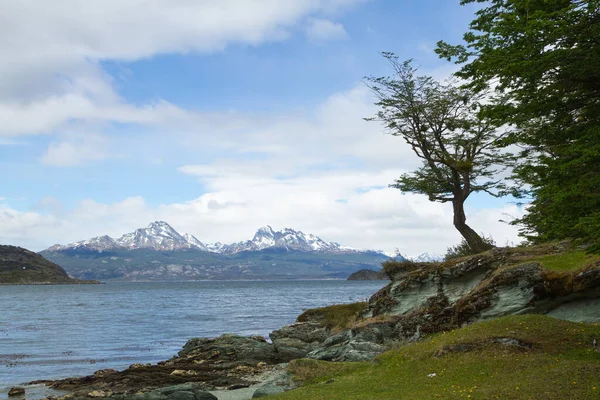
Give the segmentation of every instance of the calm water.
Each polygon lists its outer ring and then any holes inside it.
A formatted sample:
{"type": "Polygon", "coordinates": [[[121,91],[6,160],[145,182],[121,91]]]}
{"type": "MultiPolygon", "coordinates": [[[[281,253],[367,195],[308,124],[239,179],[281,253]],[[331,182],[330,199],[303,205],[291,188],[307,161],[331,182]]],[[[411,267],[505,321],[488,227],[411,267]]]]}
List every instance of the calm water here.
{"type": "Polygon", "coordinates": [[[364,300],[386,283],[378,281],[302,281],[298,282],[268,281],[254,282],[238,281],[218,282],[147,283],[110,283],[103,285],[43,286],[0,286],[0,397],[5,398],[8,387],[38,379],[49,379],[89,374],[99,369],[108,368],[122,369],[134,362],[152,363],[169,358],[177,353],[188,339],[194,337],[213,337],[225,333],[267,336],[270,331],[292,322],[302,310],[338,303],[346,303],[364,300]]]}

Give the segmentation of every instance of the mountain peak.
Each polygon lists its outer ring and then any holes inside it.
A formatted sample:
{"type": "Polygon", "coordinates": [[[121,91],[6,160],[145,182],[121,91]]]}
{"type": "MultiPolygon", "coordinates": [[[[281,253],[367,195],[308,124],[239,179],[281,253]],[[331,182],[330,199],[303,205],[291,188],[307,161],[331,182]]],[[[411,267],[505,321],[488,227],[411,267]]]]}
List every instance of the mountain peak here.
{"type": "Polygon", "coordinates": [[[260,227],[257,231],[257,233],[274,234],[274,231],[270,225],[266,225],[262,227],[260,227]]]}
{"type": "Polygon", "coordinates": [[[161,227],[165,227],[173,229],[167,222],[163,221],[154,221],[149,224],[147,228],[154,228],[161,227]]]}
{"type": "Polygon", "coordinates": [[[134,232],[123,235],[117,241],[118,244],[129,249],[148,248],[164,251],[180,249],[189,247],[188,241],[165,221],[156,221],[149,224],[147,228],[142,228],[138,229],[134,232]]]}
{"type": "Polygon", "coordinates": [[[57,251],[73,249],[80,249],[93,250],[101,252],[111,249],[151,249],[159,251],[170,251],[182,249],[194,249],[216,253],[231,254],[247,251],[259,251],[270,248],[284,249],[288,251],[321,252],[339,253],[344,252],[360,252],[358,250],[340,245],[334,242],[328,242],[312,234],[307,234],[287,227],[280,231],[274,230],[269,224],[258,229],[252,239],[230,244],[223,244],[219,242],[210,244],[202,242],[192,235],[188,233],[182,235],[164,221],[153,221],[145,228],[141,228],[123,235],[119,239],[114,239],[106,235],[78,242],[63,246],[57,245],[50,247],[48,251],[57,251]]]}

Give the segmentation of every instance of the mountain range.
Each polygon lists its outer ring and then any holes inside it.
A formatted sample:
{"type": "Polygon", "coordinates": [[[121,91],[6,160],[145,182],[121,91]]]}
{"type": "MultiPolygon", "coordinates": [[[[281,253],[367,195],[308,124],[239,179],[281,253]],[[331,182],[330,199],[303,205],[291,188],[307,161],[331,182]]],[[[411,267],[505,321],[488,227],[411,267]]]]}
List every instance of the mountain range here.
{"type": "Polygon", "coordinates": [[[332,242],[327,242],[316,236],[287,228],[281,231],[274,231],[269,225],[258,229],[253,238],[249,240],[230,244],[214,243],[204,243],[189,233],[181,234],[164,221],[151,222],[146,228],[141,228],[115,239],[105,235],[64,245],[54,245],[46,250],[51,252],[71,250],[88,250],[102,252],[112,250],[122,250],[149,249],[159,251],[171,251],[185,249],[195,249],[208,252],[223,254],[233,254],[246,251],[259,251],[269,248],[278,248],[293,251],[338,253],[343,252],[365,252],[332,242]]]}
{"type": "Polygon", "coordinates": [[[218,243],[205,243],[189,233],[181,234],[164,221],[156,221],[143,228],[125,234],[116,239],[105,235],[64,245],[55,245],[39,253],[64,268],[71,276],[82,279],[140,281],[166,280],[245,279],[342,279],[361,269],[379,269],[388,256],[379,251],[359,250],[324,240],[316,236],[287,228],[277,232],[268,226],[258,229],[252,239],[229,244],[218,243]]]}

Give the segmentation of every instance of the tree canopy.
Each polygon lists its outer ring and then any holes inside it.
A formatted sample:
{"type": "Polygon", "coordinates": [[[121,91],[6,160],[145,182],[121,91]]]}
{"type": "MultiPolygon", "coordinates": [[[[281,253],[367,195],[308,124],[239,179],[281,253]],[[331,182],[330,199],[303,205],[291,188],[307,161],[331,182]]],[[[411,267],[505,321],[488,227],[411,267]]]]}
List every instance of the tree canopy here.
{"type": "Polygon", "coordinates": [[[521,145],[520,163],[515,166],[515,176],[520,185],[512,190],[515,195],[532,198],[526,216],[514,222],[522,225],[522,234],[534,241],[541,241],[571,237],[600,240],[600,0],[462,0],[460,4],[487,3],[477,13],[464,37],[465,45],[450,45],[440,40],[436,52],[442,57],[462,65],[457,75],[469,81],[468,87],[476,92],[494,88],[495,101],[487,107],[487,115],[498,126],[508,123],[512,128],[504,143],[521,145]]]}
{"type": "Polygon", "coordinates": [[[453,203],[454,225],[474,251],[483,251],[491,247],[466,222],[464,202],[473,192],[486,192],[495,196],[504,186],[501,180],[496,179],[497,167],[505,158],[496,144],[498,137],[496,128],[481,112],[481,95],[468,88],[461,88],[452,83],[441,83],[428,76],[418,76],[410,61],[400,62],[393,53],[383,53],[394,71],[391,77],[367,77],[367,84],[377,97],[379,110],[376,116],[367,120],[382,121],[389,133],[402,138],[422,161],[422,166],[413,172],[402,175],[392,186],[403,191],[424,194],[432,201],[453,203]]]}

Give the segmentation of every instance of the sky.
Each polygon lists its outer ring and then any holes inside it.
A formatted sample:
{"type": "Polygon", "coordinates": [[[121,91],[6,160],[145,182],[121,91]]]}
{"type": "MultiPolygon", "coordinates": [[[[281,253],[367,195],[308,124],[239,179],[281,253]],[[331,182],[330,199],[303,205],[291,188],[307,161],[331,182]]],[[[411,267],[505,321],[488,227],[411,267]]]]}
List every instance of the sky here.
{"type": "MultiPolygon", "coordinates": [[[[461,239],[452,225],[451,205],[428,202],[427,198],[388,187],[398,176],[415,168],[420,163],[400,138],[386,134],[380,123],[363,121],[377,112],[373,96],[364,83],[364,76],[384,76],[391,71],[379,52],[392,51],[402,59],[413,59],[420,72],[445,80],[457,67],[436,57],[433,50],[438,39],[458,44],[474,14],[473,6],[460,6],[458,0],[81,0],[0,0],[0,242],[39,251],[57,243],[63,244],[105,234],[116,237],[162,219],[179,231],[193,234],[203,242],[231,242],[250,239],[259,227],[270,224],[275,230],[289,227],[349,246],[415,255],[425,252],[442,253],[461,239]]],[[[522,210],[509,200],[476,194],[466,202],[467,222],[477,231],[493,237],[499,246],[518,242],[517,229],[501,221],[521,215],[522,210]]]]}

